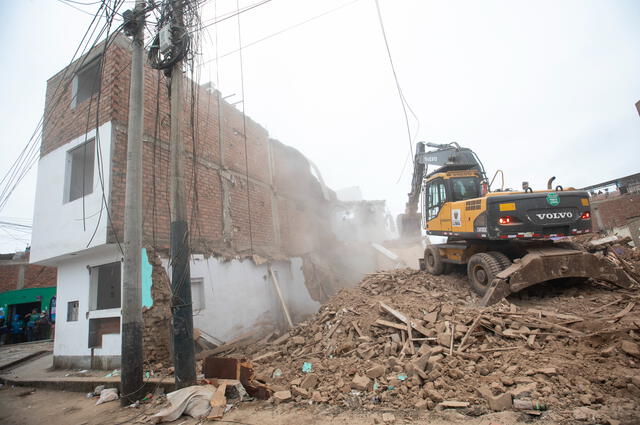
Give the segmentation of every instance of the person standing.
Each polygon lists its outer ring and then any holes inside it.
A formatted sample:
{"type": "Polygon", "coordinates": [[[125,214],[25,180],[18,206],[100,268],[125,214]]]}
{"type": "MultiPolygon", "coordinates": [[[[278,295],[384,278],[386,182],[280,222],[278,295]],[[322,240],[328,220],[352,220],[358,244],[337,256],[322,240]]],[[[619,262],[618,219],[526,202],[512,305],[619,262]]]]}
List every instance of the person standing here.
{"type": "Polygon", "coordinates": [[[21,318],[19,314],[15,314],[11,323],[11,342],[14,343],[22,342],[24,338],[24,323],[21,318]]]}

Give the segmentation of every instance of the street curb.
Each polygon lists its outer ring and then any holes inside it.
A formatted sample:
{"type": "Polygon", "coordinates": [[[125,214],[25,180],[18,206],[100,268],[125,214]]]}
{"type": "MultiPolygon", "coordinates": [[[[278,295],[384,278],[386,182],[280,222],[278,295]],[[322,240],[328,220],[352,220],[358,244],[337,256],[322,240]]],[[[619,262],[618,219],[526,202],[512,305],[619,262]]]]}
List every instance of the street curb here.
{"type": "MultiPolygon", "coordinates": [[[[107,388],[120,388],[120,378],[102,378],[98,377],[94,378],[55,378],[33,379],[8,378],[0,376],[0,382],[6,385],[39,388],[51,390],[87,393],[93,392],[96,386],[103,385],[107,388]]],[[[166,393],[173,391],[176,383],[172,380],[163,380],[156,378],[152,378],[144,382],[144,390],[152,394],[157,387],[162,387],[166,393]]]]}
{"type": "Polygon", "coordinates": [[[26,356],[9,363],[0,366],[0,371],[4,371],[22,363],[31,360],[44,354],[51,353],[53,352],[49,350],[42,350],[30,354],[26,356]]]}

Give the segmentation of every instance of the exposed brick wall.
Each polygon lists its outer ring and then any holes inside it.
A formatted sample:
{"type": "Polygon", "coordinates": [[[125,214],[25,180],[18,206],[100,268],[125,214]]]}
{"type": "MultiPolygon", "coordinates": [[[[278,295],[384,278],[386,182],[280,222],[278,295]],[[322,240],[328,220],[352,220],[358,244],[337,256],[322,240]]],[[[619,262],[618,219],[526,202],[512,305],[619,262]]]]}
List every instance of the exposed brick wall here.
{"type": "Polygon", "coordinates": [[[600,227],[598,219],[592,221],[594,229],[598,231],[605,230],[610,230],[617,227],[626,225],[628,219],[640,216],[640,193],[628,193],[613,198],[595,202],[592,201],[592,207],[595,217],[596,213],[599,215],[602,227],[600,227]]]}
{"type": "Polygon", "coordinates": [[[28,256],[24,265],[16,264],[7,264],[7,261],[0,261],[0,292],[10,291],[18,289],[17,285],[21,266],[25,268],[24,277],[24,284],[23,288],[50,287],[56,286],[57,282],[57,269],[53,267],[49,267],[27,264],[28,256]]]}
{"type": "MultiPolygon", "coordinates": [[[[310,252],[330,239],[328,202],[317,179],[311,174],[307,159],[298,151],[269,138],[267,130],[226,102],[222,101],[222,140],[219,141],[218,92],[185,79],[182,121],[182,130],[184,150],[185,192],[188,205],[192,247],[196,252],[247,253],[252,244],[255,253],[268,255],[277,254],[299,255],[310,252]]],[[[145,111],[143,157],[143,235],[145,244],[167,252],[169,245],[170,203],[169,170],[170,148],[170,106],[167,79],[162,73],[147,67],[145,71],[145,111]]],[[[113,227],[108,234],[109,243],[123,238],[128,106],[130,75],[130,52],[128,39],[119,36],[106,52],[100,103],[99,123],[113,121],[110,208],[113,227]]],[[[95,127],[95,102],[86,101],[74,109],[70,108],[71,88],[69,84],[59,105],[54,109],[53,93],[63,73],[59,73],[47,83],[47,114],[51,108],[51,118],[46,126],[41,155],[45,154],[95,127]]],[[[71,79],[73,73],[68,71],[66,79],[71,79]]]]}

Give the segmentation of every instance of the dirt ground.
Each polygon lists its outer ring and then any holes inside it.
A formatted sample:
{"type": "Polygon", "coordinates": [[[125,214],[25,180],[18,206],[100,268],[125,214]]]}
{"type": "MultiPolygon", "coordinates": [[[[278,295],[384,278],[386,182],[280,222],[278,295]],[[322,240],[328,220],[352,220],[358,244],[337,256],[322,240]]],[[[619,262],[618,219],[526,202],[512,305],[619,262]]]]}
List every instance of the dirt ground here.
{"type": "MultiPolygon", "coordinates": [[[[83,394],[57,391],[35,390],[18,387],[2,387],[0,391],[0,424],[23,425],[112,425],[140,423],[147,423],[147,415],[156,411],[159,407],[152,405],[146,405],[139,408],[122,408],[117,401],[95,406],[95,400],[87,399],[83,394]]],[[[382,423],[382,412],[371,413],[350,411],[323,406],[295,407],[288,405],[274,406],[267,402],[248,402],[228,412],[220,423],[231,423],[251,425],[299,425],[334,424],[369,425],[378,422],[382,423]]],[[[444,425],[464,424],[471,425],[525,424],[529,423],[522,413],[504,412],[487,415],[477,418],[470,418],[454,411],[436,412],[429,412],[419,415],[409,412],[401,412],[393,411],[397,423],[444,425]]],[[[188,425],[204,423],[193,418],[183,417],[172,423],[176,425],[188,425]]],[[[546,420],[535,421],[541,425],[545,425],[554,423],[546,420]]]]}

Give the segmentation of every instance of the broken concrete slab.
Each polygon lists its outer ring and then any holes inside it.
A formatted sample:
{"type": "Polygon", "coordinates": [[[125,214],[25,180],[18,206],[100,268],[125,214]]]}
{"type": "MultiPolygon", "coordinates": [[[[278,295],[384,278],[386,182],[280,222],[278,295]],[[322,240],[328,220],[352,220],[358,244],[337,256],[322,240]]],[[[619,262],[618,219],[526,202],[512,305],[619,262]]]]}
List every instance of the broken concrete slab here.
{"type": "Polygon", "coordinates": [[[621,347],[622,351],[631,356],[638,358],[640,358],[640,345],[637,344],[633,342],[627,340],[623,340],[621,344],[621,347]]]}
{"type": "Polygon", "coordinates": [[[278,391],[273,394],[273,399],[276,404],[279,404],[291,400],[292,396],[291,392],[289,391],[278,391]]]}
{"type": "Polygon", "coordinates": [[[501,411],[511,409],[512,405],[512,397],[510,393],[502,393],[498,395],[494,395],[490,388],[486,386],[481,386],[483,387],[478,388],[478,392],[484,397],[488,404],[490,409],[494,411],[501,411]]]}
{"type": "Polygon", "coordinates": [[[362,391],[367,390],[371,382],[371,380],[366,376],[355,375],[351,383],[351,387],[354,389],[362,391]]]}

